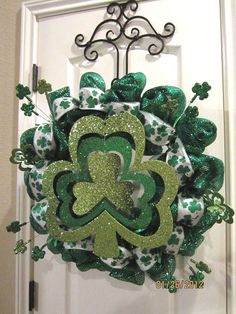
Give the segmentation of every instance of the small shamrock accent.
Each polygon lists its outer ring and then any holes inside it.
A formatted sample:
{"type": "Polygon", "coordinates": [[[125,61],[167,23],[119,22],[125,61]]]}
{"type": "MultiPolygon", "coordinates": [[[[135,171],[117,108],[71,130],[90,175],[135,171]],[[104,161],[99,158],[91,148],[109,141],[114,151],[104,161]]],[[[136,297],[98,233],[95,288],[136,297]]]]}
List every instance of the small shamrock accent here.
{"type": "Polygon", "coordinates": [[[19,164],[25,160],[24,154],[23,153],[21,149],[15,148],[17,149],[13,149],[11,153],[10,162],[15,164],[19,164]]]}
{"type": "Polygon", "coordinates": [[[217,222],[220,223],[221,223],[223,219],[226,222],[231,224],[232,222],[233,224],[233,217],[234,213],[233,209],[224,203],[224,199],[222,195],[214,191],[208,190],[204,196],[204,200],[206,204],[206,207],[209,212],[213,214],[217,214],[217,222]]]}
{"type": "Polygon", "coordinates": [[[194,102],[194,101],[198,96],[200,100],[204,100],[204,99],[208,98],[209,94],[208,93],[209,90],[211,90],[211,86],[206,82],[205,82],[201,84],[197,83],[196,82],[192,89],[193,93],[195,93],[195,95],[192,99],[190,103],[194,102]]]}
{"type": "Polygon", "coordinates": [[[148,124],[144,126],[146,136],[150,137],[155,134],[155,129],[149,124],[148,124]]]}
{"type": "Polygon", "coordinates": [[[139,107],[137,106],[133,108],[130,112],[132,114],[138,117],[140,116],[140,114],[139,107]]]}
{"type": "Polygon", "coordinates": [[[209,273],[211,273],[211,270],[209,266],[205,263],[201,261],[197,262],[195,260],[191,259],[190,259],[191,262],[195,264],[196,267],[199,271],[204,272],[208,274],[209,273]]]}
{"type": "Polygon", "coordinates": [[[39,259],[43,259],[45,255],[45,250],[44,252],[43,248],[44,247],[40,248],[37,246],[35,246],[32,250],[31,258],[35,261],[38,261],[39,259]]]}
{"type": "Polygon", "coordinates": [[[16,97],[19,97],[17,98],[22,99],[28,95],[32,94],[31,93],[29,87],[25,86],[21,84],[18,84],[16,87],[16,97]]]}
{"type": "Polygon", "coordinates": [[[170,239],[168,240],[168,244],[171,245],[178,245],[179,241],[179,240],[176,234],[172,234],[170,239]]]}
{"type": "Polygon", "coordinates": [[[14,249],[15,254],[17,254],[21,253],[21,254],[25,253],[26,249],[27,251],[27,246],[26,246],[29,242],[30,241],[26,242],[23,242],[25,241],[21,239],[16,242],[16,247],[14,249]]]}
{"type": "Polygon", "coordinates": [[[142,256],[140,259],[141,262],[146,266],[150,265],[151,260],[152,260],[151,256],[142,256]]]}
{"type": "Polygon", "coordinates": [[[28,223],[22,223],[21,225],[19,221],[12,221],[14,222],[10,222],[12,223],[6,227],[7,232],[11,232],[16,233],[20,231],[22,226],[26,225],[28,223]]]}
{"type": "Polygon", "coordinates": [[[68,109],[70,107],[70,103],[71,102],[67,101],[64,100],[60,102],[60,107],[62,107],[64,109],[68,109]]]}
{"type": "Polygon", "coordinates": [[[200,271],[195,272],[192,268],[191,266],[190,269],[191,270],[193,274],[189,276],[190,281],[194,281],[195,283],[195,287],[197,288],[201,287],[201,283],[204,279],[205,278],[204,274],[200,271]]]}
{"type": "Polygon", "coordinates": [[[197,107],[195,106],[191,107],[193,106],[190,106],[186,109],[185,114],[186,115],[191,118],[195,118],[198,117],[199,113],[199,111],[197,107]]]}
{"type": "Polygon", "coordinates": [[[176,143],[171,144],[170,149],[173,154],[177,154],[179,148],[179,144],[175,142],[176,143]]]}
{"type": "Polygon", "coordinates": [[[32,102],[27,103],[29,104],[23,103],[22,107],[21,105],[21,110],[23,111],[25,116],[31,116],[32,114],[33,113],[37,115],[39,114],[35,112],[34,109],[35,107],[32,102]]]}
{"type": "Polygon", "coordinates": [[[189,211],[193,213],[194,213],[201,210],[201,206],[199,202],[195,200],[194,200],[190,202],[189,207],[189,211]]]}
{"type": "Polygon", "coordinates": [[[42,94],[52,91],[52,89],[51,84],[47,83],[46,80],[42,79],[43,80],[39,80],[37,86],[37,91],[41,94],[42,94]]]}
{"type": "Polygon", "coordinates": [[[175,286],[176,278],[174,276],[168,273],[166,274],[165,275],[163,279],[164,283],[164,288],[167,288],[168,289],[170,293],[176,293],[177,291],[176,284],[175,286]]]}
{"type": "Polygon", "coordinates": [[[20,148],[13,149],[10,158],[10,162],[14,164],[18,164],[21,171],[27,171],[25,170],[32,168],[28,165],[32,165],[36,163],[35,162],[39,161],[39,157],[36,154],[32,145],[28,144],[24,146],[23,149],[18,149],[20,148]]]}
{"type": "Polygon", "coordinates": [[[97,99],[92,97],[93,96],[91,96],[87,98],[88,108],[95,108],[96,104],[97,106],[98,100],[97,99]]]}
{"type": "Polygon", "coordinates": [[[180,173],[184,175],[186,175],[190,170],[191,169],[187,166],[180,165],[177,169],[179,173],[180,173]]]}
{"type": "Polygon", "coordinates": [[[37,145],[42,147],[43,148],[47,146],[47,139],[44,137],[42,137],[37,140],[37,145]]]}

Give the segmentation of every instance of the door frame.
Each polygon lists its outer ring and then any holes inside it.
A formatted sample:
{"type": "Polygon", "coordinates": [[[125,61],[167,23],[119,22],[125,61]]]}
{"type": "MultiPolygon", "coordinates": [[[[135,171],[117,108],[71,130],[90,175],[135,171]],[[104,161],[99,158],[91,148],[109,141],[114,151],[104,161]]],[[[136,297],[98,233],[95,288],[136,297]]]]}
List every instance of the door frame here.
{"type": "MultiPolygon", "coordinates": [[[[218,0],[221,14],[221,23],[222,61],[223,78],[222,82],[224,99],[224,129],[225,135],[225,175],[226,201],[234,208],[236,208],[236,200],[234,196],[236,188],[236,166],[234,153],[236,150],[236,126],[234,122],[236,117],[236,111],[235,107],[236,99],[236,43],[235,39],[236,33],[236,5],[235,0],[218,0]]],[[[32,64],[37,64],[38,40],[38,20],[41,18],[95,8],[108,6],[106,5],[112,1],[106,0],[35,0],[22,3],[21,22],[21,40],[20,63],[20,75],[19,80],[22,84],[30,86],[32,79],[32,64]]],[[[236,307],[236,222],[232,225],[227,225],[226,234],[226,255],[227,259],[226,268],[226,282],[227,314],[233,314],[236,307]]],[[[29,282],[33,279],[33,265],[30,255],[30,249],[23,255],[17,256],[16,271],[16,314],[24,314],[28,313],[29,282]]],[[[17,218],[22,221],[29,216],[30,210],[30,201],[25,190],[22,173],[18,172],[17,177],[17,218]]],[[[26,119],[21,115],[19,109],[18,120],[18,137],[26,129],[34,126],[35,122],[34,118],[26,119]]],[[[29,223],[19,235],[19,238],[30,239],[33,235],[29,223]]]]}

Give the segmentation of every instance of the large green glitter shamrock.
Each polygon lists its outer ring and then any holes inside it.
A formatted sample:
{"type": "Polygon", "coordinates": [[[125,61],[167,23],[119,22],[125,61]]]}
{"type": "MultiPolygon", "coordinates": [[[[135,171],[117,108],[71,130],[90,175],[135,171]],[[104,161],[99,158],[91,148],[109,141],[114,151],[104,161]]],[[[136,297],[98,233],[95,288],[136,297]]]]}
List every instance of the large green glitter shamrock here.
{"type": "Polygon", "coordinates": [[[69,143],[69,147],[72,163],[65,161],[59,161],[50,165],[45,172],[43,180],[43,190],[49,202],[49,207],[46,215],[48,232],[52,236],[56,239],[68,242],[75,242],[84,239],[95,233],[95,238],[94,253],[99,256],[108,257],[115,257],[119,255],[119,251],[116,233],[126,240],[134,245],[144,248],[149,248],[158,247],[165,244],[171,235],[173,224],[170,206],[176,195],[178,187],[178,181],[174,169],[163,162],[159,161],[151,161],[141,162],[144,151],[145,141],[145,136],[143,127],[137,118],[128,113],[124,113],[113,116],[106,121],[94,116],[90,116],[82,118],[74,124],[70,134],[69,143]],[[135,146],[135,155],[133,164],[129,171],[131,172],[144,171],[151,171],[156,173],[162,178],[165,188],[161,200],[155,205],[160,218],[160,225],[157,231],[153,234],[149,236],[144,236],[136,234],[118,222],[105,210],[96,218],[84,226],[75,230],[66,230],[59,225],[56,214],[59,202],[54,191],[54,182],[56,177],[62,172],[70,171],[79,172],[80,166],[77,160],[77,150],[78,144],[82,137],[89,134],[98,134],[105,137],[117,132],[125,132],[132,136],[135,146]]]}
{"type": "MultiPolygon", "coordinates": [[[[78,162],[80,165],[80,172],[76,174],[72,172],[63,174],[58,177],[55,183],[55,190],[60,201],[60,204],[58,208],[58,215],[62,223],[71,227],[77,227],[82,226],[98,216],[104,210],[104,206],[115,219],[127,227],[132,229],[141,231],[147,228],[151,221],[153,216],[153,206],[151,201],[153,198],[156,191],[156,187],[155,180],[150,176],[140,173],[128,173],[132,158],[132,148],[129,141],[121,137],[115,136],[110,137],[104,141],[104,139],[92,136],[85,139],[78,144],[78,162]],[[86,181],[91,181],[88,163],[88,156],[95,151],[101,151],[105,153],[114,152],[114,151],[123,158],[123,167],[119,171],[120,181],[134,181],[136,186],[142,185],[144,192],[137,198],[135,207],[131,212],[127,213],[122,212],[104,199],[86,215],[74,217],[69,208],[74,201],[75,197],[71,188],[76,182],[86,181]]],[[[161,198],[157,196],[155,200],[161,198]]]]}

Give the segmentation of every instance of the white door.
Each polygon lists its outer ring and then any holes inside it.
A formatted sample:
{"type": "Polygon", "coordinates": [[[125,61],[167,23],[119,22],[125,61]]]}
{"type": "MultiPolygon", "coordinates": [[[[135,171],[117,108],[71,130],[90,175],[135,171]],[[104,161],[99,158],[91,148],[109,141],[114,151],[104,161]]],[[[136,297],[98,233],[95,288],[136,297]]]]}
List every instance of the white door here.
{"type": "MultiPolygon", "coordinates": [[[[52,255],[48,251],[44,260],[26,266],[25,271],[37,284],[37,302],[33,313],[48,314],[114,314],[123,313],[127,314],[186,313],[214,313],[222,314],[227,313],[227,297],[226,266],[227,262],[226,239],[226,229],[224,224],[214,227],[206,236],[206,240],[197,252],[196,260],[206,260],[213,270],[212,274],[206,276],[204,290],[180,290],[174,295],[170,294],[165,290],[155,288],[155,283],[146,278],[144,286],[136,286],[110,278],[108,274],[94,270],[83,273],[79,272],[74,264],[63,262],[59,256],[52,255]]],[[[146,89],[160,85],[175,85],[181,87],[189,101],[192,97],[191,89],[195,82],[202,82],[207,81],[212,87],[209,98],[203,102],[197,102],[202,117],[209,118],[217,124],[218,130],[218,137],[214,144],[207,148],[206,153],[217,157],[225,161],[224,141],[224,108],[223,89],[221,28],[220,19],[220,2],[215,0],[151,0],[140,2],[137,14],[147,17],[151,22],[156,30],[161,33],[166,22],[172,22],[176,27],[176,33],[168,45],[167,51],[158,58],[147,56],[147,50],[138,49],[132,50],[129,72],[143,71],[147,77],[147,84],[146,89]]],[[[22,65],[22,77],[27,85],[30,75],[32,62],[39,66],[39,78],[43,78],[52,84],[54,90],[69,85],[73,96],[78,97],[79,82],[81,75],[88,71],[94,71],[99,73],[105,78],[108,88],[115,75],[114,55],[105,49],[101,58],[96,63],[90,63],[84,59],[83,50],[75,46],[74,41],[76,35],[82,32],[88,40],[96,25],[103,20],[108,1],[37,1],[25,5],[23,21],[27,21],[23,29],[27,29],[27,24],[31,31],[30,35],[23,37],[24,45],[30,45],[27,40],[31,39],[31,44],[29,60],[22,65]]],[[[177,278],[187,278],[186,273],[187,266],[185,260],[180,258],[178,262],[177,278]]],[[[37,102],[44,111],[46,107],[43,98],[37,96],[37,102]]],[[[42,236],[35,239],[35,244],[43,243],[47,239],[42,236]]],[[[27,305],[22,302],[20,314],[27,313],[27,305]]],[[[27,59],[23,48],[23,60],[27,59]]],[[[124,64],[124,54],[120,62],[124,64]]],[[[125,68],[121,65],[121,74],[125,68]]],[[[25,204],[24,199],[20,204],[25,204]]]]}

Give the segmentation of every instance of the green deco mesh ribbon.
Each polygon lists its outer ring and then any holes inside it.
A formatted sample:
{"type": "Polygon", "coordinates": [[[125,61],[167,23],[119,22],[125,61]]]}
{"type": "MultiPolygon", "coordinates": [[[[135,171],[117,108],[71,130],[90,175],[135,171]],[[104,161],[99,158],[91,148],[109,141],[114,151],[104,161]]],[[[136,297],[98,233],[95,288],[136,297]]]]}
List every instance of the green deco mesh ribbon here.
{"type": "MultiPolygon", "coordinates": [[[[32,251],[32,258],[36,261],[43,259],[46,253],[45,246],[54,254],[61,254],[63,260],[75,263],[79,270],[84,271],[94,268],[103,271],[108,271],[113,278],[140,285],[144,283],[146,273],[153,281],[162,280],[171,293],[177,291],[168,284],[175,279],[176,255],[192,256],[197,248],[204,240],[204,233],[216,223],[225,222],[232,223],[233,210],[225,204],[222,196],[218,192],[223,184],[224,168],[222,161],[212,156],[204,155],[204,149],[216,139],[216,126],[212,121],[198,117],[199,113],[197,107],[191,105],[194,101],[207,99],[210,87],[206,81],[202,84],[196,83],[192,89],[194,96],[190,101],[190,105],[186,106],[186,98],[182,90],[173,86],[159,86],[143,92],[147,80],[143,73],[131,73],[113,82],[108,90],[103,79],[98,73],[88,72],[81,77],[79,95],[78,99],[71,96],[68,86],[51,93],[51,85],[44,80],[38,82],[38,92],[46,95],[51,115],[46,122],[24,132],[21,137],[20,147],[12,151],[11,161],[19,165],[20,170],[24,171],[25,184],[29,195],[34,202],[29,219],[32,226],[37,233],[48,236],[46,243],[40,248],[36,246],[32,251]]],[[[30,98],[31,93],[28,87],[17,84],[16,95],[20,100],[26,99],[29,104],[23,104],[21,108],[26,116],[43,114],[30,98]]],[[[190,278],[198,283],[210,269],[204,262],[190,259],[190,278]]],[[[28,242],[21,239],[16,243],[15,254],[26,252],[28,242]]],[[[7,231],[18,232],[26,223],[14,221],[7,227],[7,231]]]]}

